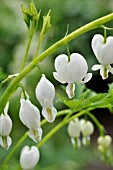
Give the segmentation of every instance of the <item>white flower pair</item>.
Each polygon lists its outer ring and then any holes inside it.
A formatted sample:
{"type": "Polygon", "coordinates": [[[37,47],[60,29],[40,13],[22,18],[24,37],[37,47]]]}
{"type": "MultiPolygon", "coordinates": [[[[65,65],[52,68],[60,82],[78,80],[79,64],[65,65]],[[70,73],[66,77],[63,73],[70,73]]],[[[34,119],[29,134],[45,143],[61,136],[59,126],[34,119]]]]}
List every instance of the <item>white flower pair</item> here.
{"type": "Polygon", "coordinates": [[[81,145],[80,139],[79,139],[82,132],[83,138],[82,142],[84,145],[88,145],[90,141],[90,135],[94,132],[94,128],[93,124],[89,121],[87,121],[83,119],[79,120],[78,118],[73,119],[75,120],[70,121],[70,122],[68,126],[68,133],[71,138],[71,141],[73,145],[75,148],[79,148],[81,145]]]}
{"type": "MultiPolygon", "coordinates": [[[[29,129],[29,137],[33,139],[36,143],[37,142],[41,140],[42,133],[42,130],[40,126],[40,112],[38,108],[31,103],[29,99],[21,99],[21,105],[19,114],[20,118],[20,119],[24,125],[26,125],[29,129]]],[[[57,112],[57,111],[53,105],[53,102],[55,94],[55,89],[53,85],[50,81],[46,79],[45,75],[42,75],[42,77],[36,88],[36,96],[38,100],[43,108],[42,110],[42,114],[48,122],[53,122],[55,119],[57,112]]]]}

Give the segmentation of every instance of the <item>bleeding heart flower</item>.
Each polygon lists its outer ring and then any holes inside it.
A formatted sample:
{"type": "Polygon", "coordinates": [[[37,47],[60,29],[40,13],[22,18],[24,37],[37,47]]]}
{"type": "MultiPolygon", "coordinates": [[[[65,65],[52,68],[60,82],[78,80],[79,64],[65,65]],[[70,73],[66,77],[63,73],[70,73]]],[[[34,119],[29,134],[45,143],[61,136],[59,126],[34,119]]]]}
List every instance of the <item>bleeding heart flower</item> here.
{"type": "Polygon", "coordinates": [[[55,60],[55,68],[57,72],[53,72],[53,75],[56,80],[63,84],[65,83],[69,83],[68,84],[66,88],[66,91],[70,99],[74,97],[75,84],[74,84],[75,82],[80,83],[84,83],[88,82],[91,78],[92,77],[92,73],[88,73],[87,75],[88,67],[87,63],[83,56],[77,53],[74,53],[70,55],[70,61],[68,61],[68,56],[64,54],[59,55],[55,60]]]}
{"type": "Polygon", "coordinates": [[[113,75],[113,68],[109,65],[113,63],[113,37],[111,36],[110,36],[107,38],[105,44],[104,41],[104,37],[102,35],[98,34],[94,35],[94,36],[92,40],[92,48],[95,55],[100,64],[101,65],[97,64],[92,67],[92,71],[93,70],[95,71],[100,69],[100,74],[102,77],[102,79],[104,79],[108,78],[108,74],[110,71],[113,75]]]}

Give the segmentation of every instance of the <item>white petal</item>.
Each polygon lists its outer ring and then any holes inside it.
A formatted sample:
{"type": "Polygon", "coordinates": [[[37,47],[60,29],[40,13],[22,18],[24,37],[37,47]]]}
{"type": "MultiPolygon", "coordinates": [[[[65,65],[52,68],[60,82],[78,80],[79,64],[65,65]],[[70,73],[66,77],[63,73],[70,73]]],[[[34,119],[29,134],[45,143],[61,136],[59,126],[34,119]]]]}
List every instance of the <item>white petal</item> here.
{"type": "Polygon", "coordinates": [[[34,168],[38,162],[39,161],[40,153],[39,155],[39,150],[34,146],[31,147],[31,149],[27,146],[25,146],[21,152],[20,158],[20,162],[21,166],[24,170],[28,170],[29,169],[30,170],[34,168]]]}
{"type": "Polygon", "coordinates": [[[109,64],[106,68],[113,74],[113,69],[109,64]]]}
{"type": "Polygon", "coordinates": [[[7,114],[5,115],[2,114],[0,117],[0,136],[8,136],[10,134],[12,127],[12,120],[11,119],[7,114]]]}
{"type": "Polygon", "coordinates": [[[60,54],[60,55],[56,57],[55,62],[55,68],[57,72],[61,72],[63,66],[68,63],[68,56],[64,54],[60,54]]]}
{"type": "Polygon", "coordinates": [[[102,64],[105,65],[112,64],[113,62],[113,37],[111,36],[109,36],[106,40],[106,42],[107,43],[103,44],[102,51],[102,64]]]}
{"type": "Polygon", "coordinates": [[[3,148],[8,150],[11,144],[12,144],[12,142],[11,138],[8,136],[4,137],[0,137],[0,144],[3,148]]]}
{"type": "Polygon", "coordinates": [[[62,79],[58,73],[57,72],[53,72],[53,75],[56,80],[63,84],[66,83],[63,79],[62,81],[62,79]]]}
{"type": "Polygon", "coordinates": [[[43,107],[45,107],[45,102],[48,101],[48,107],[50,107],[53,102],[55,95],[55,90],[54,86],[50,81],[46,79],[45,75],[43,75],[41,79],[36,88],[36,95],[37,99],[40,103],[42,106],[43,107]]]}
{"type": "Polygon", "coordinates": [[[74,139],[76,138],[71,138],[71,141],[74,148],[76,149],[80,148],[81,144],[81,142],[79,138],[74,139]]]}
{"type": "Polygon", "coordinates": [[[94,71],[101,69],[101,65],[99,64],[95,64],[92,68],[93,72],[94,71]]]}
{"type": "Polygon", "coordinates": [[[74,94],[75,88],[75,84],[73,83],[70,84],[70,82],[66,87],[66,93],[67,93],[69,98],[72,99],[74,97],[75,93],[74,94]]]}
{"type": "Polygon", "coordinates": [[[40,114],[39,109],[30,102],[29,99],[25,100],[26,99],[21,99],[21,105],[19,115],[20,119],[24,125],[25,125],[30,129],[36,129],[40,127],[40,114]]]}
{"type": "Polygon", "coordinates": [[[94,132],[94,128],[93,124],[89,121],[87,121],[83,119],[81,119],[80,122],[81,130],[84,137],[86,137],[90,135],[94,132]]]}
{"type": "Polygon", "coordinates": [[[48,122],[53,122],[54,121],[57,114],[57,109],[56,111],[55,107],[52,106],[51,108],[43,108],[42,113],[42,114],[48,122]]]}
{"type": "Polygon", "coordinates": [[[72,55],[71,53],[70,60],[70,61],[67,66],[67,70],[68,76],[67,74],[68,79],[67,83],[81,82],[81,81],[86,75],[88,68],[87,63],[84,57],[81,55],[77,53],[73,53],[72,55]]]}
{"type": "Polygon", "coordinates": [[[82,83],[85,83],[89,81],[92,77],[92,73],[88,73],[88,75],[87,73],[85,77],[83,81],[82,79],[82,83]]]}
{"type": "Polygon", "coordinates": [[[99,34],[98,34],[94,35],[94,36],[91,43],[93,51],[96,57],[100,63],[102,63],[101,54],[101,49],[104,42],[104,37],[101,35],[99,34]]]}
{"type": "Polygon", "coordinates": [[[63,82],[67,82],[67,68],[68,60],[68,56],[64,54],[59,55],[57,58],[56,56],[55,63],[55,68],[58,74],[58,78],[59,77],[57,80],[59,81],[60,80],[63,82]]]}
{"type": "Polygon", "coordinates": [[[108,78],[109,69],[108,71],[107,68],[103,66],[101,66],[100,72],[100,76],[101,75],[103,80],[107,78],[108,78]]]}
{"type": "Polygon", "coordinates": [[[79,119],[75,118],[77,119],[73,119],[75,120],[69,122],[68,129],[67,128],[69,136],[72,138],[79,138],[80,136],[80,131],[81,131],[79,119]]]}
{"type": "Polygon", "coordinates": [[[29,136],[32,140],[36,142],[36,143],[40,141],[42,137],[42,128],[39,128],[34,130],[30,129],[29,132],[29,136]]]}

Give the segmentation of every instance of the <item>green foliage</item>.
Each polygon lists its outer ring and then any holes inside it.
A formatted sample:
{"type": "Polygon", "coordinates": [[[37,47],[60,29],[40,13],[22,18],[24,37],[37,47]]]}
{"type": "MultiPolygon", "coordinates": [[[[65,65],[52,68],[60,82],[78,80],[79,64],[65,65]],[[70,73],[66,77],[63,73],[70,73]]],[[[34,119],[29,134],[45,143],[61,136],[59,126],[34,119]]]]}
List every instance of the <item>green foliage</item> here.
{"type": "Polygon", "coordinates": [[[96,94],[94,91],[90,90],[91,89],[85,90],[85,85],[79,85],[78,90],[76,90],[75,95],[75,99],[71,100],[68,99],[60,96],[61,101],[67,106],[71,109],[74,111],[72,112],[78,112],[85,109],[93,110],[97,108],[107,108],[111,110],[112,110],[113,105],[113,101],[112,99],[113,95],[113,91],[110,90],[109,93],[100,93],[96,94]]]}

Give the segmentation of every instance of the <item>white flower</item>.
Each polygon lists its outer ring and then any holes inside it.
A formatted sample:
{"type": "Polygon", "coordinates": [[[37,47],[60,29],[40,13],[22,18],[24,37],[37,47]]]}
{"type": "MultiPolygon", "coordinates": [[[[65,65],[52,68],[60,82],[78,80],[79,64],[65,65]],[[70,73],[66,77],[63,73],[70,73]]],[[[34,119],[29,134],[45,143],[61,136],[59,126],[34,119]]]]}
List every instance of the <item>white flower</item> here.
{"type": "Polygon", "coordinates": [[[94,132],[94,128],[93,124],[89,121],[87,121],[83,119],[80,120],[81,131],[83,136],[82,141],[83,145],[89,145],[90,143],[90,135],[94,132]]]}
{"type": "Polygon", "coordinates": [[[109,65],[112,64],[113,64],[113,37],[111,36],[110,36],[106,39],[106,43],[104,43],[104,37],[102,35],[98,34],[97,34],[93,37],[92,42],[92,48],[95,55],[100,64],[101,65],[97,64],[92,67],[92,70],[99,70],[100,68],[100,75],[102,76],[102,80],[103,79],[109,78],[108,77],[109,70],[113,75],[113,68],[109,65]]]}
{"type": "Polygon", "coordinates": [[[94,128],[93,124],[89,121],[87,121],[83,119],[80,120],[81,131],[84,137],[88,137],[89,136],[94,132],[94,128]]]}
{"type": "Polygon", "coordinates": [[[53,122],[55,119],[57,112],[57,111],[53,105],[53,101],[55,96],[55,90],[54,86],[50,81],[46,79],[45,75],[42,75],[42,77],[38,84],[36,88],[36,96],[42,107],[43,107],[42,114],[48,122],[53,122]]]}
{"type": "Polygon", "coordinates": [[[74,96],[75,84],[74,84],[75,82],[80,83],[84,83],[88,82],[91,78],[92,77],[92,73],[88,73],[87,75],[88,68],[87,63],[83,56],[77,53],[74,53],[70,55],[70,61],[68,61],[68,56],[64,54],[59,55],[55,60],[55,68],[57,72],[53,72],[54,77],[55,79],[63,84],[65,83],[69,83],[68,84],[66,88],[66,91],[69,97],[69,98],[73,98],[74,96]]]}
{"type": "Polygon", "coordinates": [[[81,129],[80,128],[80,123],[78,118],[75,119],[69,122],[68,129],[67,128],[69,136],[72,138],[79,138],[80,136],[81,129]]]}
{"type": "Polygon", "coordinates": [[[102,136],[98,137],[97,142],[98,144],[105,148],[107,148],[111,145],[112,141],[112,140],[111,136],[107,135],[106,136],[102,136]]]}
{"type": "Polygon", "coordinates": [[[12,142],[11,138],[9,136],[10,133],[12,128],[12,121],[10,117],[9,117],[7,113],[8,109],[8,105],[9,105],[8,103],[4,109],[4,114],[1,114],[0,119],[0,145],[6,149],[8,149],[10,146],[12,142]]]}
{"type": "Polygon", "coordinates": [[[39,149],[38,151],[37,147],[33,146],[30,148],[27,146],[26,146],[22,149],[20,157],[20,162],[21,166],[23,169],[24,170],[31,170],[35,167],[39,160],[40,154],[39,153],[39,149]]]}
{"type": "Polygon", "coordinates": [[[38,108],[31,103],[29,99],[25,100],[26,99],[22,99],[20,100],[21,104],[19,115],[20,119],[24,125],[28,127],[29,129],[29,137],[31,138],[36,142],[40,141],[41,139],[42,134],[42,130],[40,126],[40,113],[38,108]]]}
{"type": "Polygon", "coordinates": [[[71,138],[71,141],[73,145],[75,148],[79,148],[81,145],[80,138],[79,140],[81,130],[80,127],[80,123],[78,118],[75,118],[75,119],[69,122],[68,129],[67,128],[68,133],[71,138]]]}

